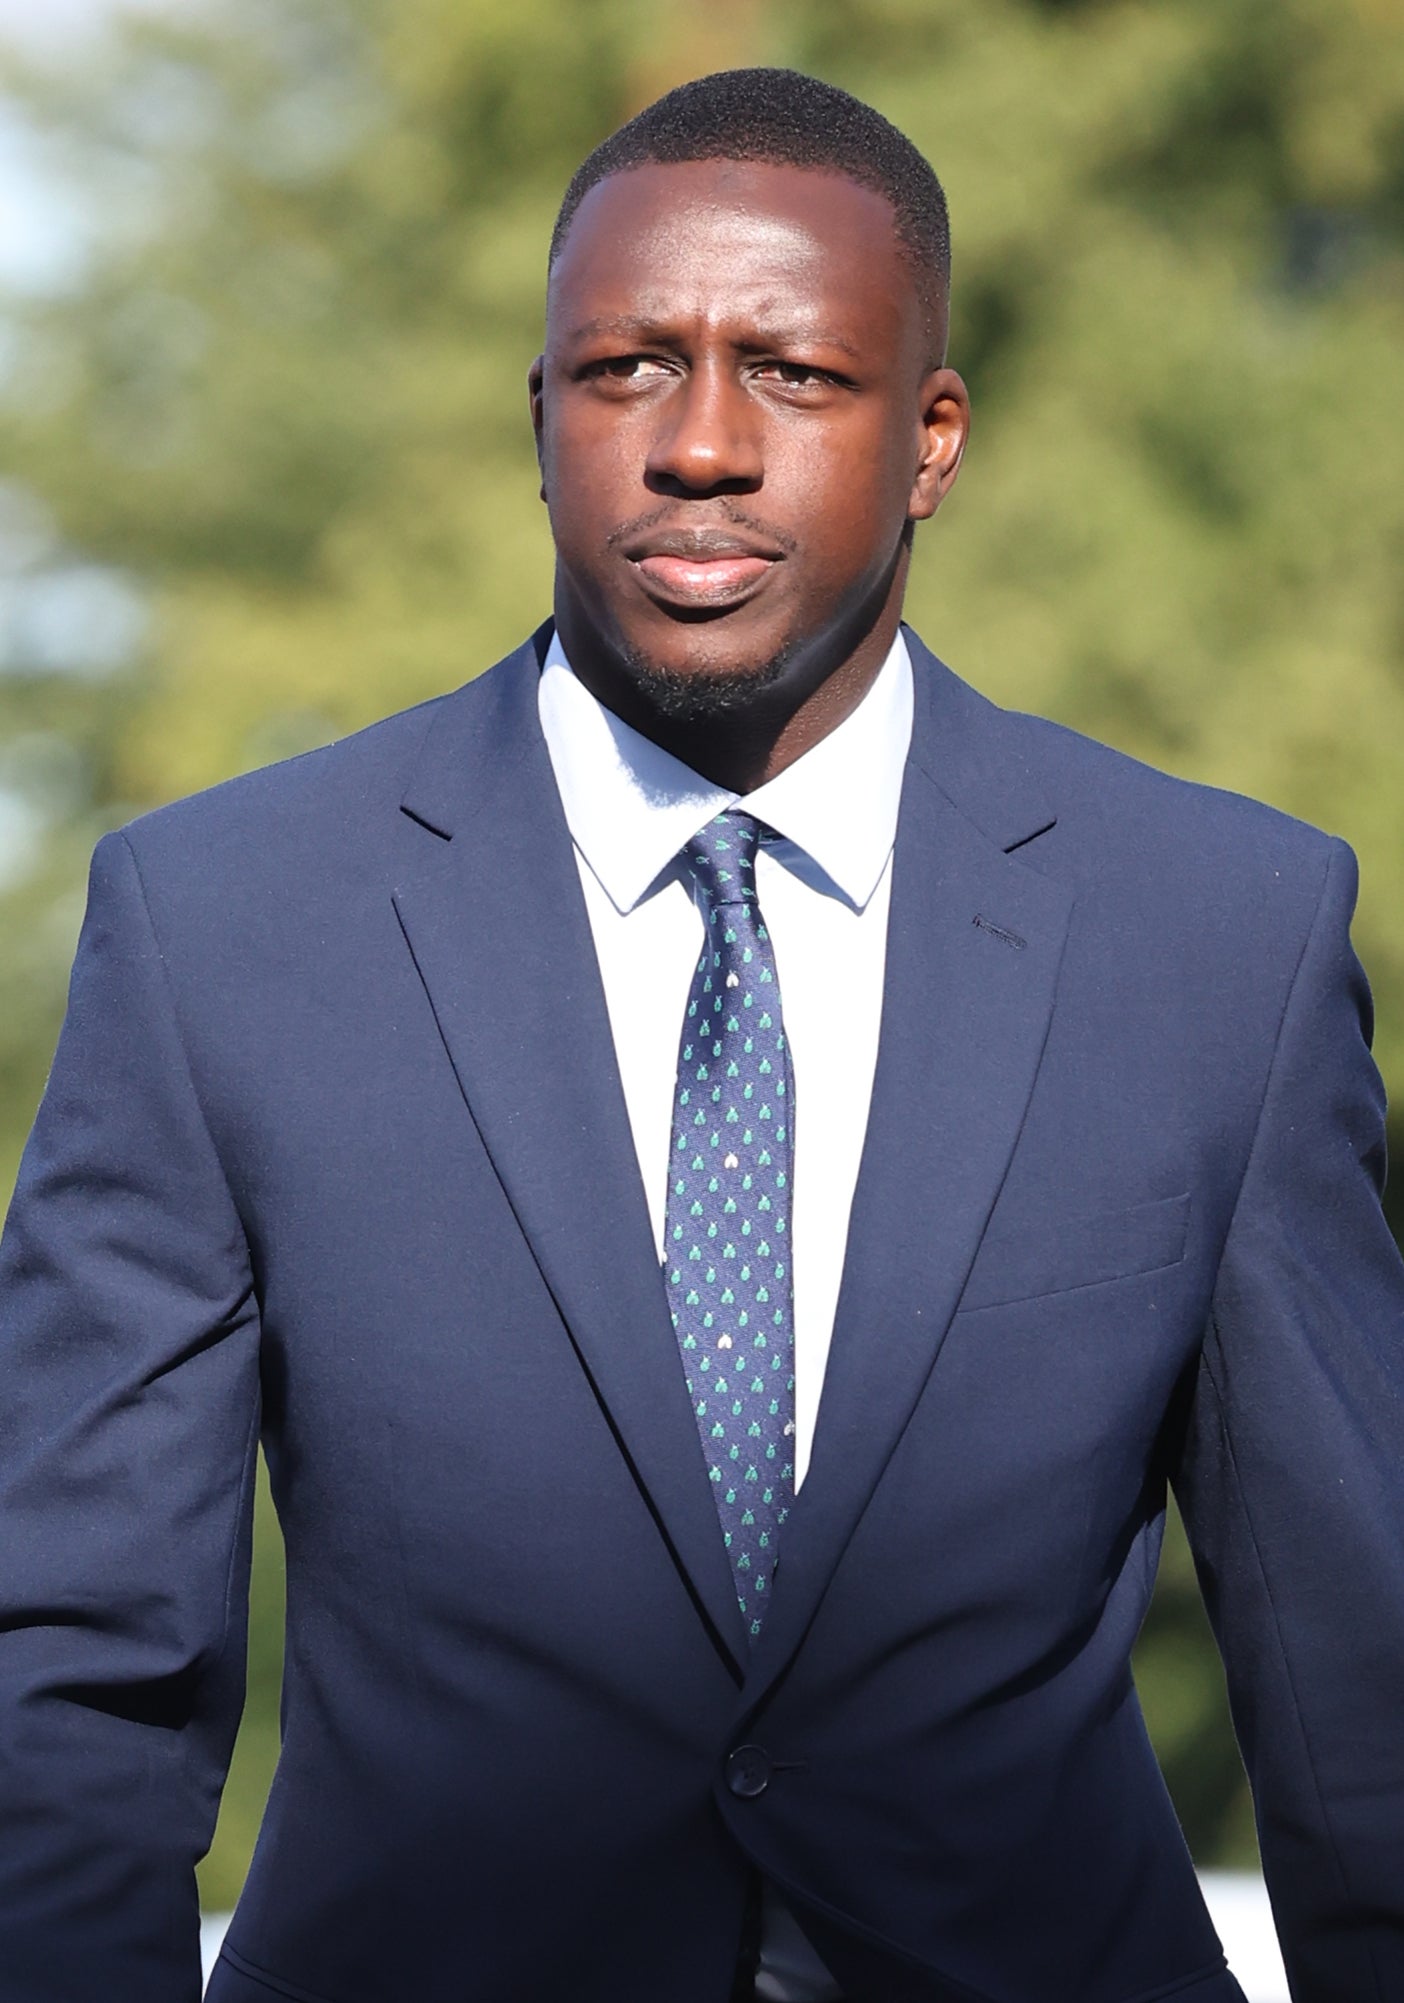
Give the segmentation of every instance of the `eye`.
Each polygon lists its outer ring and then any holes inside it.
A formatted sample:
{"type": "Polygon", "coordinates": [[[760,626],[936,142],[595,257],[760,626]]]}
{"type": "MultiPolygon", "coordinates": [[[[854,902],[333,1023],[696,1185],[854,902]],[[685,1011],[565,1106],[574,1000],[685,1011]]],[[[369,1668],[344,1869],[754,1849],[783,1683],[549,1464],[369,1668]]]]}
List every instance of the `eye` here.
{"type": "Polygon", "coordinates": [[[832,372],[807,363],[771,358],[758,364],[754,372],[757,376],[791,390],[814,393],[840,386],[842,380],[832,372]]]}
{"type": "Polygon", "coordinates": [[[607,357],[589,364],[586,373],[596,379],[617,382],[635,382],[655,378],[670,373],[669,365],[655,357],[644,355],[624,355],[607,357]]]}

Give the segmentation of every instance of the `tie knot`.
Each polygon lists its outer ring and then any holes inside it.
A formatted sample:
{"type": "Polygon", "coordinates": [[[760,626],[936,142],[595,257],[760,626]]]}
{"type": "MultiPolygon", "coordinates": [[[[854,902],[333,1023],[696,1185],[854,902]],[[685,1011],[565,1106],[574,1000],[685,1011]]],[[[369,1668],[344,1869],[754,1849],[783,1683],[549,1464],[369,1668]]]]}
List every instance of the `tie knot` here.
{"type": "Polygon", "coordinates": [[[721,812],[695,834],[683,849],[684,860],[712,910],[729,905],[756,904],[754,871],[755,858],[760,839],[760,824],[753,816],[731,809],[721,812]]]}

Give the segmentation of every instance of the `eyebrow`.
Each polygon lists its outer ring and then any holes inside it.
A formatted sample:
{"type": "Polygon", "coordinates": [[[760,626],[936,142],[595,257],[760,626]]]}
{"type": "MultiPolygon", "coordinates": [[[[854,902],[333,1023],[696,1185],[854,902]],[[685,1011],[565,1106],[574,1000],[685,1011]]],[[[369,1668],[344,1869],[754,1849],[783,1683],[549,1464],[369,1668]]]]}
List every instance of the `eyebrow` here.
{"type": "MultiPolygon", "coordinates": [[[[632,340],[667,342],[677,337],[664,321],[646,316],[601,316],[585,322],[569,331],[566,337],[568,341],[580,341],[603,335],[613,335],[632,340]]],[[[742,344],[746,349],[797,347],[809,345],[833,348],[856,360],[860,358],[860,351],[844,337],[828,330],[775,327],[757,329],[757,337],[742,344]]]]}

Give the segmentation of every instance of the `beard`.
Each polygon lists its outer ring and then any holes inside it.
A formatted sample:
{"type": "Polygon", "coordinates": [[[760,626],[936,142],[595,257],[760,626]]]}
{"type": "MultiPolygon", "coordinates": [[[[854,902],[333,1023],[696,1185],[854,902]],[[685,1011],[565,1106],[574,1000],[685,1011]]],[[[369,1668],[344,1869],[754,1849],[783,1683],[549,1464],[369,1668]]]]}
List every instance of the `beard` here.
{"type": "Polygon", "coordinates": [[[674,722],[698,725],[723,721],[755,707],[757,698],[780,683],[794,650],[787,646],[766,660],[739,668],[709,669],[704,661],[686,671],[665,667],[634,646],[624,652],[630,680],[655,714],[674,722]]]}

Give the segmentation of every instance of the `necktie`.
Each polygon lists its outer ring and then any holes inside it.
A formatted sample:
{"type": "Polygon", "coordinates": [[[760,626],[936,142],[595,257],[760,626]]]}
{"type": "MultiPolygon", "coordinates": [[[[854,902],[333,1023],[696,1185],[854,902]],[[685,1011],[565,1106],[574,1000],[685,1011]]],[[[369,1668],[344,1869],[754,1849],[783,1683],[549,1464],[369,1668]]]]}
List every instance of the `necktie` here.
{"type": "Polygon", "coordinates": [[[752,1639],[759,1633],[777,1559],[777,1541],[794,1493],[793,1299],[790,1249],[793,1089],[773,951],[758,905],[753,872],[761,829],[751,816],[731,810],[719,814],[688,843],[682,854],[699,892],[707,930],[681,1029],[663,1259],[672,1317],[740,1603],[752,1639]]]}

